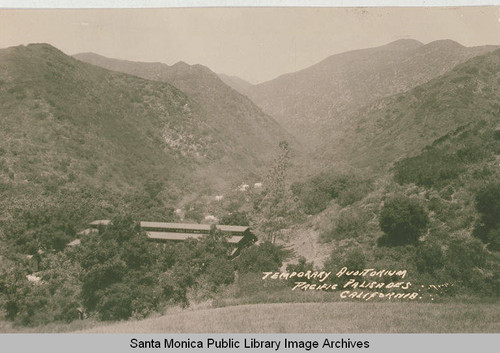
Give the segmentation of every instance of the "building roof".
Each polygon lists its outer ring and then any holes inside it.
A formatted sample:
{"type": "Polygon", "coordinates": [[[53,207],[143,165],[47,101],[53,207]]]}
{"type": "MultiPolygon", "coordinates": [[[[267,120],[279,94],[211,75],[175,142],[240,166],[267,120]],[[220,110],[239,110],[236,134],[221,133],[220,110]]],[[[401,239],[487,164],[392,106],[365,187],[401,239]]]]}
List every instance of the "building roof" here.
{"type": "Polygon", "coordinates": [[[243,226],[225,225],[216,225],[216,227],[222,231],[233,232],[244,232],[250,228],[247,226],[243,226]]]}
{"type": "MultiPolygon", "coordinates": [[[[183,230],[202,231],[210,231],[212,225],[204,224],[195,224],[179,223],[157,222],[153,222],[141,221],[140,224],[141,228],[152,228],[175,229],[183,230]]],[[[222,231],[231,232],[244,232],[250,228],[247,226],[236,226],[220,225],[216,225],[216,228],[222,231]]]]}
{"type": "MultiPolygon", "coordinates": [[[[143,221],[139,223],[142,229],[146,231],[148,238],[154,240],[185,240],[191,238],[198,239],[208,234],[212,225],[204,224],[170,223],[168,222],[155,222],[143,221]]],[[[227,240],[228,243],[237,245],[241,242],[245,235],[243,233],[247,232],[250,228],[246,226],[216,225],[216,228],[224,232],[233,233],[227,240]]],[[[101,225],[106,226],[113,223],[109,220],[96,220],[91,223],[92,226],[97,226],[101,225]]],[[[98,230],[92,229],[87,229],[77,234],[80,235],[86,235],[98,230]]],[[[76,239],[67,245],[73,246],[79,244],[79,239],[76,239]]]]}
{"type": "Polygon", "coordinates": [[[112,223],[111,220],[97,220],[92,222],[89,224],[94,225],[102,225],[106,226],[111,224],[112,223]]]}
{"type": "Polygon", "coordinates": [[[157,222],[141,221],[140,224],[141,228],[152,228],[175,229],[195,230],[202,231],[209,231],[211,227],[210,225],[206,224],[189,224],[177,223],[157,222]]]}
{"type": "Polygon", "coordinates": [[[206,234],[188,233],[166,232],[150,231],[146,232],[148,238],[158,240],[185,240],[189,238],[198,239],[205,235],[206,234]]]}
{"type": "Polygon", "coordinates": [[[87,229],[86,229],[77,233],[77,235],[89,235],[91,233],[98,232],[98,230],[96,229],[89,228],[87,229]]]}
{"type": "MultiPolygon", "coordinates": [[[[186,233],[170,232],[166,232],[148,231],[146,233],[149,239],[160,240],[185,240],[191,238],[196,239],[200,238],[207,234],[186,233]]],[[[239,243],[244,236],[231,236],[227,241],[228,243],[235,244],[239,243]]]]}
{"type": "Polygon", "coordinates": [[[227,240],[228,243],[237,244],[245,237],[242,236],[233,236],[228,239],[227,240]]]}
{"type": "Polygon", "coordinates": [[[69,246],[76,246],[81,244],[81,243],[80,239],[76,239],[67,244],[69,246]]]}

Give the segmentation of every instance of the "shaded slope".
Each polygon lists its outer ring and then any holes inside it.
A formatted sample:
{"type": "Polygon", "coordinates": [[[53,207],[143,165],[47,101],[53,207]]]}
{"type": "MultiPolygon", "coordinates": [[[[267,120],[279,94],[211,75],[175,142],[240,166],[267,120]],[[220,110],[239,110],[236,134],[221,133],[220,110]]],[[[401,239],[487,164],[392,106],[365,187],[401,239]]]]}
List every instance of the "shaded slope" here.
{"type": "Polygon", "coordinates": [[[331,56],[319,63],[301,71],[281,76],[271,81],[254,86],[250,96],[264,111],[273,117],[306,145],[317,146],[324,142],[338,137],[337,129],[350,123],[346,119],[353,111],[380,98],[403,92],[444,73],[458,64],[475,56],[494,50],[491,46],[468,48],[449,40],[437,41],[425,45],[415,40],[401,40],[379,47],[353,51],[331,56]]]}
{"type": "Polygon", "coordinates": [[[366,166],[384,168],[399,158],[413,155],[436,139],[466,124],[482,121],[488,129],[493,129],[500,120],[500,49],[491,53],[476,57],[458,66],[449,72],[407,92],[380,100],[350,117],[351,127],[343,131],[344,136],[337,141],[333,141],[325,151],[325,159],[348,159],[355,165],[362,167],[366,166]]]}
{"type": "Polygon", "coordinates": [[[226,84],[240,93],[247,96],[251,96],[254,85],[236,76],[231,76],[223,74],[218,74],[218,77],[226,84]]]}
{"type": "Polygon", "coordinates": [[[0,52],[1,76],[2,138],[3,157],[8,163],[16,181],[36,182],[45,175],[66,177],[72,172],[77,178],[106,180],[117,186],[124,182],[133,182],[135,175],[124,171],[134,164],[133,171],[152,169],[163,164],[172,164],[182,159],[162,140],[161,130],[180,128],[180,121],[197,128],[198,124],[189,123],[190,114],[185,111],[191,103],[184,94],[171,85],[147,82],[133,77],[113,73],[78,62],[49,45],[39,44],[5,49],[0,52]]]}
{"type": "Polygon", "coordinates": [[[168,83],[148,80],[99,68],[79,61],[46,44],[36,44],[0,50],[0,167],[0,185],[4,198],[4,214],[18,203],[28,204],[34,199],[45,200],[66,190],[81,192],[92,189],[121,194],[148,189],[152,198],[159,194],[166,200],[173,200],[189,190],[188,185],[197,176],[202,176],[203,184],[209,187],[220,180],[230,182],[232,177],[255,170],[261,162],[259,140],[253,144],[242,144],[238,137],[246,134],[245,127],[241,126],[242,131],[231,130],[207,117],[209,113],[187,95],[168,83]]]}
{"type": "Polygon", "coordinates": [[[224,129],[230,142],[240,146],[239,153],[249,153],[248,158],[252,158],[254,163],[258,163],[269,158],[280,139],[291,139],[274,120],[263,113],[250,99],[234,90],[221,81],[218,76],[209,69],[201,65],[189,65],[183,62],[170,66],[160,63],[148,63],[127,61],[107,58],[93,53],[85,53],[74,55],[77,59],[112,70],[126,73],[152,80],[168,82],[181,90],[200,105],[206,113],[206,118],[212,124],[220,129],[224,129]]]}

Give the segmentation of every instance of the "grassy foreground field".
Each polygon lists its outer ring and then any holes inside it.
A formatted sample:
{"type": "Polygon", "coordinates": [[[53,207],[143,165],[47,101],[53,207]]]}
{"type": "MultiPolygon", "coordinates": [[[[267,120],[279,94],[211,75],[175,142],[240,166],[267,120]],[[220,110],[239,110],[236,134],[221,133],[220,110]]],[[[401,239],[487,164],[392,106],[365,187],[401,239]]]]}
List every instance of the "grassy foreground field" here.
{"type": "Polygon", "coordinates": [[[427,303],[368,303],[338,302],[336,303],[301,303],[244,305],[212,309],[186,310],[168,314],[157,318],[119,323],[106,326],[101,326],[77,332],[88,333],[291,333],[461,333],[500,333],[500,308],[499,304],[427,303]]]}

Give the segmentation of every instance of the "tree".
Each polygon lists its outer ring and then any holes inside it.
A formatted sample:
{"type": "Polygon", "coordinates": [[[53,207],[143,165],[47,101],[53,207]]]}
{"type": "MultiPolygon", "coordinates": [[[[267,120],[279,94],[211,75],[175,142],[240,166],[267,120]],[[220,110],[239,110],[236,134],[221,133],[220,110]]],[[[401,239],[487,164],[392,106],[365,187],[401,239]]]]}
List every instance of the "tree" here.
{"type": "Polygon", "coordinates": [[[452,240],[449,244],[446,252],[445,265],[446,273],[460,284],[479,292],[483,291],[483,295],[489,291],[488,287],[494,283],[493,276],[488,278],[488,267],[487,261],[488,255],[484,245],[479,239],[468,238],[457,238],[452,240]]]}
{"type": "Polygon", "coordinates": [[[282,265],[284,260],[290,257],[291,253],[282,246],[276,245],[266,241],[261,243],[258,245],[253,245],[242,250],[241,254],[235,259],[236,265],[236,269],[241,273],[259,273],[265,271],[278,271],[282,265]]]}
{"type": "Polygon", "coordinates": [[[362,249],[358,247],[350,248],[340,247],[333,250],[330,255],[328,259],[325,261],[324,266],[325,271],[331,271],[342,267],[346,267],[350,270],[363,270],[366,266],[366,256],[362,249]]]}
{"type": "Polygon", "coordinates": [[[476,208],[480,215],[480,219],[477,223],[474,230],[474,235],[487,244],[489,249],[497,251],[500,250],[500,183],[492,183],[479,190],[476,195],[476,208]]]}
{"type": "Polygon", "coordinates": [[[60,321],[69,322],[78,318],[77,308],[81,307],[80,296],[81,287],[78,278],[80,267],[69,259],[64,253],[50,253],[45,256],[40,266],[40,270],[35,274],[27,275],[31,272],[20,263],[15,266],[0,271],[0,305],[4,311],[6,319],[10,320],[23,325],[32,326],[60,321]]]}
{"type": "Polygon", "coordinates": [[[234,225],[245,226],[249,226],[249,221],[246,212],[242,211],[236,211],[222,217],[219,222],[219,224],[224,225],[234,225]]]}
{"type": "Polygon", "coordinates": [[[99,297],[99,301],[97,303],[97,312],[99,312],[101,319],[105,321],[128,319],[132,314],[133,291],[125,283],[114,283],[104,289],[99,297]]]}
{"type": "Polygon", "coordinates": [[[286,174],[289,163],[290,156],[289,145],[287,141],[280,141],[279,146],[280,150],[278,155],[275,160],[272,170],[270,171],[264,192],[265,195],[257,206],[257,209],[259,214],[258,227],[265,234],[267,234],[267,241],[274,243],[280,231],[284,228],[288,226],[291,217],[294,210],[292,196],[290,191],[286,184],[286,174]]]}
{"type": "Polygon", "coordinates": [[[444,254],[439,243],[430,243],[426,241],[417,248],[416,253],[416,258],[415,260],[417,268],[420,273],[428,273],[433,274],[439,269],[443,267],[444,263],[444,254]]]}
{"type": "Polygon", "coordinates": [[[82,268],[82,295],[83,303],[87,311],[94,312],[103,320],[116,320],[130,317],[134,313],[143,316],[157,308],[160,300],[161,287],[159,277],[160,271],[157,267],[158,247],[148,241],[146,236],[129,216],[114,219],[111,225],[101,228],[98,234],[92,234],[84,238],[75,256],[82,268]]]}
{"type": "Polygon", "coordinates": [[[289,145],[287,141],[280,141],[279,144],[280,153],[276,159],[272,172],[272,176],[270,179],[270,189],[273,194],[277,197],[282,196],[285,192],[285,182],[287,170],[289,165],[290,155],[289,145]]]}
{"type": "Polygon", "coordinates": [[[403,196],[399,196],[385,202],[381,212],[379,221],[381,229],[386,235],[379,239],[379,245],[399,246],[397,245],[415,244],[421,235],[425,233],[428,227],[429,221],[428,215],[426,211],[416,199],[411,199],[403,196]]]}

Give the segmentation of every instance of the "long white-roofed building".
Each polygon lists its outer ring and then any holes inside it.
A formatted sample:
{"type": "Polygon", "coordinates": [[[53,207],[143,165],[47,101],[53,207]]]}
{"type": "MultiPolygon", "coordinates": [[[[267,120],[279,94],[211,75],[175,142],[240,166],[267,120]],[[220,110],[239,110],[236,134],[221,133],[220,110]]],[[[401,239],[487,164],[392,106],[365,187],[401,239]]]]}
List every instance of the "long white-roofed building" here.
{"type": "MultiPolygon", "coordinates": [[[[198,239],[209,234],[213,227],[227,236],[226,241],[232,247],[231,256],[237,256],[241,249],[254,243],[257,239],[248,226],[224,225],[195,224],[185,223],[155,222],[153,221],[140,221],[141,230],[145,231],[149,240],[157,242],[169,242],[184,241],[188,239],[198,239]]],[[[104,226],[112,224],[111,220],[98,220],[90,223],[91,227],[95,229],[104,226]]]]}

